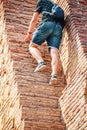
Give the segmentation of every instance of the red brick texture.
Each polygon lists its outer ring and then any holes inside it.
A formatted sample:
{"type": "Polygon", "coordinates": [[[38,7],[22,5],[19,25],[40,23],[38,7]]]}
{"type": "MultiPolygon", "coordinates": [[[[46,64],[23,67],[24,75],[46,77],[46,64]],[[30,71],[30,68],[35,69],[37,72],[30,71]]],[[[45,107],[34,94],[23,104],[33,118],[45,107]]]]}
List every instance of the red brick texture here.
{"type": "MultiPolygon", "coordinates": [[[[50,77],[51,71],[50,59],[51,60],[49,53],[45,44],[40,48],[44,58],[47,63],[47,70],[43,73],[34,73],[34,70],[37,64],[30,54],[28,48],[29,43],[25,43],[24,40],[26,33],[28,29],[29,23],[33,13],[37,0],[30,1],[28,0],[3,0],[4,11],[5,9],[4,16],[6,21],[6,25],[7,37],[9,45],[9,49],[13,63],[13,72],[15,72],[15,81],[18,85],[18,91],[20,94],[20,103],[22,106],[22,118],[25,122],[25,130],[67,130],[65,129],[72,130],[87,130],[87,79],[86,75],[87,67],[87,35],[86,37],[87,31],[87,18],[85,17],[87,13],[87,4],[86,0],[57,0],[59,5],[61,5],[65,11],[65,17],[67,22],[65,27],[63,31],[63,36],[61,45],[60,50],[60,55],[62,66],[60,64],[60,71],[58,77],[58,85],[54,86],[49,86],[48,83],[50,77]],[[65,84],[64,75],[66,76],[67,85],[65,84]]],[[[20,127],[18,130],[22,130],[20,127]]]]}
{"type": "Polygon", "coordinates": [[[25,124],[21,121],[22,113],[20,105],[20,99],[19,94],[17,88],[17,82],[15,82],[15,75],[13,69],[13,63],[11,59],[11,55],[10,54],[8,46],[9,47],[7,40],[7,36],[5,28],[4,13],[3,5],[0,0],[0,130],[10,130],[14,129],[17,130],[22,130],[24,129],[24,125],[22,124],[25,124]]]}
{"type": "Polygon", "coordinates": [[[25,123],[25,130],[65,130],[65,124],[62,117],[61,110],[59,102],[59,97],[60,97],[65,86],[64,76],[60,71],[58,81],[58,85],[54,86],[49,86],[48,83],[50,78],[51,70],[51,66],[50,61],[51,59],[46,45],[41,46],[41,51],[43,55],[43,57],[47,63],[47,69],[45,72],[39,73],[41,72],[35,73],[34,74],[34,70],[37,64],[30,54],[28,48],[29,43],[25,43],[24,40],[25,37],[27,32],[30,20],[34,11],[35,5],[37,0],[32,1],[24,0],[26,1],[20,0],[21,1],[13,0],[15,1],[9,0],[4,0],[5,17],[6,21],[6,27],[8,36],[9,48],[9,49],[11,53],[11,57],[13,61],[13,65],[15,74],[15,80],[17,81],[18,85],[18,90],[20,93],[20,102],[22,106],[22,119],[24,119],[25,123]]]}
{"type": "MultiPolygon", "coordinates": [[[[66,76],[67,84],[66,88],[63,90],[63,94],[60,99],[60,102],[63,115],[66,126],[68,129],[69,130],[86,130],[87,128],[87,20],[86,16],[87,12],[87,1],[85,0],[74,0],[67,2],[69,3],[68,5],[69,9],[67,9],[66,8],[66,14],[68,13],[67,20],[66,29],[64,29],[63,39],[62,42],[60,51],[61,55],[61,59],[63,67],[64,72],[66,76]],[[67,11],[68,10],[68,12],[67,11]]],[[[64,2],[62,5],[64,6],[64,2]]]]}

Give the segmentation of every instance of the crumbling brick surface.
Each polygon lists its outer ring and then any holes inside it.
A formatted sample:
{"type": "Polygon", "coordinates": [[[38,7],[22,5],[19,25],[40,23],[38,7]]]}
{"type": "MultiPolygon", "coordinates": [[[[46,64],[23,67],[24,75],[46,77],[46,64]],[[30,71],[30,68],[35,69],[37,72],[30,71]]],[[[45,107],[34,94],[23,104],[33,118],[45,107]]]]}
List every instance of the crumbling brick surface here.
{"type": "MultiPolygon", "coordinates": [[[[30,1],[24,0],[26,1],[20,0],[21,1],[13,0],[15,1],[10,0],[4,1],[5,17],[6,21],[7,37],[8,37],[9,49],[11,54],[11,58],[13,61],[13,67],[15,74],[15,79],[18,85],[18,90],[20,93],[20,103],[22,106],[22,119],[24,119],[25,125],[25,130],[59,130],[65,130],[65,124],[63,120],[59,103],[59,97],[60,97],[65,86],[64,76],[62,70],[59,72],[58,83],[56,86],[49,86],[48,82],[49,82],[50,77],[51,73],[51,66],[50,62],[51,60],[46,44],[44,44],[41,48],[41,50],[43,57],[47,64],[47,71],[43,72],[34,73],[34,70],[37,64],[30,54],[28,49],[29,43],[25,43],[24,40],[25,37],[28,29],[29,23],[35,8],[36,1],[30,1]]],[[[61,66],[60,69],[62,68],[61,66]]]]}
{"type": "Polygon", "coordinates": [[[70,130],[86,130],[87,128],[87,87],[87,19],[85,16],[87,13],[87,4],[86,0],[77,0],[79,1],[71,0],[73,1],[68,1],[69,4],[68,5],[69,8],[68,13],[66,27],[64,31],[62,43],[60,51],[61,51],[61,58],[64,70],[65,76],[66,74],[67,85],[65,89],[63,90],[63,94],[60,99],[60,102],[64,119],[66,124],[66,127],[70,130]]]}
{"type": "Polygon", "coordinates": [[[65,129],[72,130],[87,130],[87,35],[87,18],[85,17],[87,13],[87,4],[86,0],[57,0],[58,4],[63,7],[64,11],[65,11],[66,25],[63,31],[63,35],[62,42],[60,48],[60,55],[62,66],[60,64],[60,71],[58,77],[58,85],[54,87],[55,86],[49,86],[48,83],[50,77],[51,71],[51,67],[50,63],[51,59],[45,43],[40,49],[43,55],[44,59],[47,63],[47,70],[43,73],[34,73],[34,70],[37,64],[35,60],[31,56],[28,49],[29,43],[25,43],[24,40],[29,24],[31,18],[36,4],[37,0],[32,1],[24,0],[17,1],[17,0],[11,1],[13,0],[3,0],[3,3],[5,14],[7,37],[9,45],[9,49],[13,63],[13,70],[15,73],[15,80],[18,85],[18,91],[20,94],[20,103],[22,106],[22,118],[25,122],[25,130],[67,130],[65,129]],[[66,76],[67,86],[65,82],[64,76],[66,76]]]}

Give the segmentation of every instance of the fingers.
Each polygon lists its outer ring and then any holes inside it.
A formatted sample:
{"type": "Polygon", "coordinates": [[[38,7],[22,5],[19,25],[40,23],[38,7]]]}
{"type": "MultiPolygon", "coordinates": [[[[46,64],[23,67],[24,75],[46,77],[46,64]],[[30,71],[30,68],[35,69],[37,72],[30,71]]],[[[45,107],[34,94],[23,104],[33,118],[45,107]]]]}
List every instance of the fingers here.
{"type": "Polygon", "coordinates": [[[30,41],[30,38],[29,37],[25,37],[25,40],[23,41],[28,42],[30,41]]]}
{"type": "Polygon", "coordinates": [[[31,41],[32,37],[29,35],[26,36],[24,41],[27,42],[31,41]]]}

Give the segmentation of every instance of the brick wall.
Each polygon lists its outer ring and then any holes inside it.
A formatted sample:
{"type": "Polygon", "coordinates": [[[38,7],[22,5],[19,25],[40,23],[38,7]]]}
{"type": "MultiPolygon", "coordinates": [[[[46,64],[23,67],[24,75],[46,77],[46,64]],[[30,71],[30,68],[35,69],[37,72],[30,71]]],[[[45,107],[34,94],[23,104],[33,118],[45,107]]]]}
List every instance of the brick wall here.
{"type": "MultiPolygon", "coordinates": [[[[3,20],[3,13],[2,4],[0,3],[1,16],[0,27],[0,31],[2,38],[0,38],[0,49],[1,61],[0,59],[1,68],[0,81],[2,85],[0,101],[1,103],[0,108],[1,106],[1,121],[0,128],[6,130],[6,128],[10,129],[10,127],[16,127],[16,129],[22,130],[23,126],[21,120],[21,111],[19,103],[19,97],[17,89],[17,82],[18,84],[18,88],[21,93],[21,100],[20,102],[23,106],[23,119],[25,119],[26,130],[43,130],[66,130],[65,125],[61,116],[61,111],[62,110],[63,117],[66,124],[68,130],[87,130],[87,79],[86,75],[87,67],[87,28],[86,30],[87,24],[87,18],[85,17],[87,13],[87,4],[86,0],[58,0],[58,4],[64,8],[65,12],[65,17],[67,17],[67,22],[66,26],[63,31],[63,36],[62,43],[60,49],[60,55],[64,73],[66,77],[67,85],[65,89],[64,88],[63,76],[59,76],[58,82],[58,86],[54,87],[55,86],[48,86],[48,80],[50,76],[50,72],[51,72],[50,68],[43,74],[36,74],[32,73],[36,64],[36,63],[31,57],[28,51],[28,43],[24,44],[23,42],[30,20],[32,16],[34,7],[36,0],[31,2],[27,0],[23,1],[24,0],[16,1],[18,0],[11,1],[13,0],[3,0],[4,4],[6,23],[6,29],[3,20]],[[14,67],[10,58],[10,56],[14,62],[14,67]],[[15,73],[16,77],[14,77],[14,73],[13,68],[15,69],[15,73]],[[59,106],[59,100],[60,102],[61,108],[59,106]],[[7,41],[7,37],[9,41],[8,43],[7,41]],[[9,48],[7,47],[9,42],[9,48]],[[10,54],[8,50],[12,51],[10,52],[10,54]],[[7,32],[4,31],[7,29],[7,32]],[[44,78],[44,83],[43,81],[44,78]],[[10,55],[11,52],[11,56],[10,55]]],[[[43,52],[44,58],[49,66],[50,60],[49,55],[45,46],[43,46],[46,52],[43,52]]]]}
{"type": "Polygon", "coordinates": [[[87,128],[87,16],[86,18],[87,12],[87,1],[85,0],[75,0],[69,1],[67,0],[68,4],[67,8],[64,3],[65,1],[61,0],[63,1],[60,3],[65,9],[66,14],[67,18],[67,22],[66,27],[64,30],[62,42],[60,50],[61,59],[63,67],[64,72],[66,76],[67,84],[66,88],[63,91],[63,93],[60,99],[60,102],[64,119],[66,126],[68,130],[86,130],[87,128]]]}
{"type": "Polygon", "coordinates": [[[6,32],[7,34],[5,27],[4,14],[3,5],[0,0],[0,130],[11,130],[15,129],[19,130],[23,130],[24,126],[22,125],[24,125],[22,121],[21,120],[21,108],[19,103],[20,99],[20,98],[17,88],[17,83],[15,81],[15,75],[13,69],[13,62],[11,60],[10,52],[9,52],[7,39],[7,35],[6,32]]]}
{"type": "Polygon", "coordinates": [[[65,124],[63,120],[59,103],[59,98],[65,86],[64,81],[63,75],[59,74],[58,83],[58,85],[54,87],[55,86],[49,86],[48,82],[49,82],[51,71],[51,67],[50,60],[51,60],[46,44],[41,47],[41,50],[43,57],[47,64],[47,68],[45,72],[39,73],[41,72],[35,73],[34,74],[34,70],[37,65],[36,61],[34,60],[29,52],[28,47],[29,43],[25,43],[24,40],[26,34],[28,29],[29,23],[33,13],[35,6],[37,0],[32,1],[24,0],[3,0],[4,4],[5,14],[6,24],[7,36],[9,45],[9,49],[11,54],[11,58],[14,62],[13,61],[13,66],[15,73],[15,78],[17,82],[18,86],[18,90],[20,93],[20,103],[22,106],[22,119],[24,119],[25,125],[24,129],[27,130],[65,130],[65,124]]]}

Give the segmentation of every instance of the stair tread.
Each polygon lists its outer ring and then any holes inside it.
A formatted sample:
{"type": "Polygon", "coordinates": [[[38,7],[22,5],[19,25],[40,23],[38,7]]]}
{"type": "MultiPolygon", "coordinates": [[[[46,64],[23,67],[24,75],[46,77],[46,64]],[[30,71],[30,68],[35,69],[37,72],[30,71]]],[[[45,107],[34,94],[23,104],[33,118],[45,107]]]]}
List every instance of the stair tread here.
{"type": "Polygon", "coordinates": [[[31,55],[29,52],[29,43],[24,43],[23,41],[25,37],[25,33],[27,29],[28,23],[30,21],[30,17],[27,16],[31,15],[30,8],[33,12],[34,5],[37,3],[34,1],[30,2],[26,1],[11,1],[11,0],[7,3],[10,7],[10,3],[12,5],[12,9],[8,8],[8,10],[11,16],[7,15],[6,16],[7,21],[6,22],[8,33],[8,40],[10,45],[11,57],[13,61],[13,67],[15,74],[15,81],[17,82],[18,86],[18,91],[20,94],[20,101],[22,108],[22,119],[23,119],[25,123],[25,127],[24,130],[65,130],[65,125],[63,121],[60,107],[59,103],[59,99],[62,93],[62,91],[65,87],[64,80],[64,75],[60,72],[58,75],[58,84],[54,86],[55,85],[48,85],[51,73],[51,58],[49,54],[48,49],[46,45],[42,45],[41,50],[42,54],[44,59],[47,64],[47,69],[45,70],[47,71],[34,73],[34,70],[37,65],[37,63],[34,58],[33,59],[31,55]],[[23,14],[22,17],[20,14],[20,8],[22,10],[23,14]],[[19,8],[19,5],[23,5],[23,8],[22,8],[21,7],[19,8]],[[15,15],[16,19],[14,19],[14,17],[15,15]],[[12,24],[12,27],[9,26],[12,24]],[[14,25],[14,28],[11,28],[13,27],[14,25]],[[17,8],[16,10],[14,9],[17,8]],[[14,15],[13,14],[14,11],[14,15]],[[11,20],[11,24],[10,22],[11,20]]]}
{"type": "Polygon", "coordinates": [[[35,108],[37,107],[34,108],[30,107],[32,108],[28,107],[24,107],[22,108],[23,112],[23,119],[25,120],[29,119],[27,120],[40,121],[60,121],[61,119],[61,110],[60,109],[56,109],[50,108],[52,109],[48,108],[35,108]]]}
{"type": "Polygon", "coordinates": [[[51,122],[45,121],[47,122],[35,121],[37,122],[33,121],[25,120],[25,127],[26,125],[25,130],[26,130],[32,127],[33,129],[34,130],[65,130],[65,126],[64,122],[60,122],[56,121],[51,122]]]}
{"type": "Polygon", "coordinates": [[[56,99],[54,99],[46,97],[42,97],[32,96],[28,96],[24,95],[22,96],[21,94],[21,99],[20,100],[21,104],[25,107],[29,106],[32,107],[37,107],[50,108],[58,108],[59,107],[58,104],[58,100],[56,99]],[[32,102],[31,103],[31,101],[32,101],[32,102]]]}
{"type": "Polygon", "coordinates": [[[64,88],[60,86],[56,87],[58,86],[52,86],[46,85],[48,86],[42,85],[37,85],[32,83],[28,84],[30,83],[26,84],[22,85],[24,84],[19,85],[19,88],[18,89],[21,94],[21,95],[30,96],[31,94],[31,96],[46,97],[57,98],[57,99],[61,96],[62,92],[62,91],[64,88]]]}

